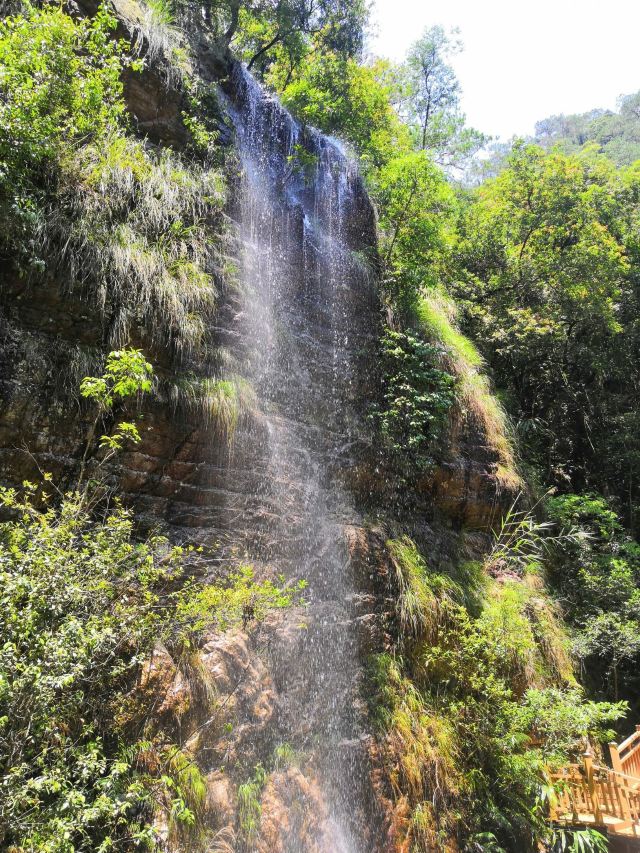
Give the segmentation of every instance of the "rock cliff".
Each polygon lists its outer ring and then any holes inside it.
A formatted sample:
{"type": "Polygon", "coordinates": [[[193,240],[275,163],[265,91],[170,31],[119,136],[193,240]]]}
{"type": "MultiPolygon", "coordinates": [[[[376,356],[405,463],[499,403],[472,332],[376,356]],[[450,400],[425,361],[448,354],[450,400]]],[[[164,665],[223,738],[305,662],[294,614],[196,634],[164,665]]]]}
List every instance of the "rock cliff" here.
{"type": "MultiPolygon", "coordinates": [[[[263,851],[393,850],[395,812],[361,690],[365,657],[394,644],[393,585],[384,543],[398,522],[377,468],[378,458],[366,420],[367,405],[376,394],[374,360],[383,315],[376,293],[375,216],[359,176],[336,144],[300,127],[235,64],[227,50],[195,30],[190,46],[189,73],[216,89],[218,107],[209,117],[228,151],[227,249],[240,273],[215,275],[216,307],[207,316],[205,355],[176,350],[144,316],[129,325],[129,342],[144,349],[159,376],[155,393],[140,404],[143,441],[107,467],[107,479],[131,504],[145,527],[163,527],[174,540],[209,545],[214,554],[204,571],[249,560],[261,574],[277,573],[310,579],[309,605],[224,636],[208,636],[189,669],[160,647],[141,673],[136,696],[151,706],[158,725],[172,729],[208,779],[205,825],[218,840],[211,849],[254,849],[263,851]],[[232,436],[207,409],[174,392],[185,375],[196,380],[232,376],[249,389],[232,436]],[[258,787],[261,806],[259,830],[254,836],[244,827],[238,792],[260,765],[268,774],[258,787]],[[312,176],[295,165],[296,146],[301,146],[316,163],[312,176]]],[[[118,296],[108,292],[100,304],[92,287],[68,278],[68,268],[52,263],[42,272],[22,277],[10,258],[0,265],[0,479],[12,484],[49,470],[59,482],[71,483],[78,469],[90,416],[75,394],[81,376],[94,372],[117,339],[118,296]]],[[[483,530],[509,494],[500,493],[495,459],[480,428],[467,419],[456,437],[457,453],[417,492],[410,518],[404,518],[437,565],[481,551],[483,530]]],[[[184,149],[190,138],[181,116],[188,98],[184,81],[134,1],[115,0],[121,36],[135,42],[148,61],[143,73],[126,73],[125,93],[134,129],[154,146],[184,149]]],[[[181,841],[159,826],[168,847],[180,848],[181,841]]],[[[92,14],[91,2],[78,2],[76,14],[92,14]]],[[[220,217],[209,224],[213,241],[223,222],[220,217]]]]}

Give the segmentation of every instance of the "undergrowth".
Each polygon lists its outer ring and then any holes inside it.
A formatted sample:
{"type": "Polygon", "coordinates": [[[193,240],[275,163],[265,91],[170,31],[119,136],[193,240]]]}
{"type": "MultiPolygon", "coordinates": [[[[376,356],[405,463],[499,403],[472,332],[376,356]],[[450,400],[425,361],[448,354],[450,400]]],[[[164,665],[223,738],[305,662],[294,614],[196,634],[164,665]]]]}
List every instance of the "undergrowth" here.
{"type": "Polygon", "coordinates": [[[241,622],[244,608],[250,601],[257,619],[269,608],[287,606],[296,592],[256,581],[249,566],[209,586],[182,578],[190,552],[170,545],[160,537],[135,542],[132,515],[116,503],[97,520],[85,495],[74,493],[64,496],[59,507],[37,508],[50,488],[27,485],[24,493],[2,489],[0,501],[16,518],[0,525],[0,835],[3,847],[57,852],[106,850],[124,838],[154,846],[152,822],[158,806],[181,833],[196,822],[204,797],[203,781],[193,761],[164,740],[131,742],[131,714],[125,714],[127,694],[145,658],[160,640],[176,651],[197,641],[199,631],[222,629],[241,622]]]}
{"type": "MultiPolygon", "coordinates": [[[[587,702],[574,676],[570,640],[557,608],[543,587],[540,542],[531,551],[523,573],[523,548],[510,550],[509,537],[497,530],[493,555],[499,551],[503,574],[496,580],[488,571],[492,551],[485,563],[461,564],[450,572],[433,571],[413,540],[405,536],[386,543],[394,572],[390,580],[395,598],[398,642],[393,651],[372,657],[369,664],[370,706],[381,740],[385,762],[395,804],[393,827],[398,842],[413,850],[442,849],[454,841],[461,849],[536,850],[540,842],[553,843],[544,805],[545,768],[577,757],[586,747],[611,738],[611,725],[626,712],[626,704],[587,702]]],[[[543,530],[529,535],[542,537],[543,530]]]]}

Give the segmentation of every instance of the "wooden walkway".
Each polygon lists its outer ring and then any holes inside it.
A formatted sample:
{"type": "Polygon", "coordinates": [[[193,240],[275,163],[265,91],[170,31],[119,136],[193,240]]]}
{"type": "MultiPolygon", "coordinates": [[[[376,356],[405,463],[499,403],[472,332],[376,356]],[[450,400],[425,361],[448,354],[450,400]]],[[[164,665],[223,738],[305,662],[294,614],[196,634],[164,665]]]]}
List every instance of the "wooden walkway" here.
{"type": "Polygon", "coordinates": [[[551,805],[550,820],[560,824],[590,826],[603,829],[610,835],[623,836],[627,838],[640,838],[640,725],[635,732],[621,744],[609,743],[611,768],[595,764],[591,752],[585,753],[581,763],[568,765],[557,772],[549,774],[557,793],[557,801],[551,805]]]}

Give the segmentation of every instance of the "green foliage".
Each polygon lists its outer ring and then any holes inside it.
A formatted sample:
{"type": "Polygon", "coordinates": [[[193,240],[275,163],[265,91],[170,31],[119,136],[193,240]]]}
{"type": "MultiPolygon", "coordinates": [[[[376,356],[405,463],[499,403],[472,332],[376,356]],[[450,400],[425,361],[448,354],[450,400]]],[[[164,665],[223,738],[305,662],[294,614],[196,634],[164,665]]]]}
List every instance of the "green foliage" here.
{"type": "MultiPolygon", "coordinates": [[[[408,798],[412,814],[405,829],[407,844],[420,851],[446,842],[455,832],[458,842],[474,850],[480,835],[493,836],[493,849],[535,850],[540,841],[552,842],[540,798],[546,765],[565,762],[582,752],[588,742],[609,740],[613,725],[627,710],[626,702],[590,702],[575,682],[568,653],[568,640],[556,608],[530,570],[526,581],[485,582],[472,597],[464,587],[464,574],[453,576],[431,570],[413,541],[404,537],[387,543],[395,573],[393,584],[401,633],[397,648],[404,656],[377,655],[370,663],[371,712],[383,736],[383,757],[394,788],[408,798]]],[[[498,534],[496,540],[501,551],[502,572],[514,575],[525,551],[527,563],[540,561],[549,552],[518,545],[520,537],[498,534]]],[[[528,529],[525,538],[542,537],[543,532],[528,529]]]]}
{"type": "Polygon", "coordinates": [[[640,547],[624,530],[617,515],[603,497],[593,494],[581,495],[569,494],[547,499],[547,513],[560,530],[571,526],[579,535],[563,540],[555,549],[554,559],[550,567],[550,581],[560,597],[567,617],[576,630],[574,641],[576,651],[584,662],[589,684],[604,696],[615,699],[622,696],[635,702],[637,679],[636,673],[640,652],[640,625],[637,615],[637,606],[640,599],[640,547]]]}
{"type": "Polygon", "coordinates": [[[574,830],[555,829],[553,833],[549,847],[554,853],[606,853],[609,848],[608,840],[603,834],[594,829],[574,830]]]}
{"type": "Polygon", "coordinates": [[[173,25],[176,20],[176,16],[175,3],[170,0],[145,0],[146,4],[149,8],[156,23],[167,26],[173,25]]]}
{"type": "Polygon", "coordinates": [[[304,146],[297,143],[293,146],[293,153],[287,156],[287,161],[289,168],[289,172],[285,178],[285,183],[292,175],[298,175],[302,177],[306,183],[310,183],[312,177],[318,164],[318,156],[306,150],[304,146]]]}
{"type": "Polygon", "coordinates": [[[80,393],[83,397],[94,400],[103,412],[113,407],[114,401],[151,390],[153,368],[146,360],[140,350],[132,349],[118,350],[108,354],[105,364],[105,373],[100,377],[85,377],[80,386],[80,393]]]}
{"type": "Polygon", "coordinates": [[[2,236],[0,245],[5,253],[14,241],[27,245],[33,225],[37,220],[43,181],[47,178],[62,149],[91,141],[99,144],[123,124],[124,107],[120,77],[124,61],[123,49],[111,38],[116,19],[103,6],[93,19],[75,21],[60,9],[51,6],[40,9],[27,7],[25,13],[0,20],[0,216],[8,228],[2,236]]]}
{"type": "Polygon", "coordinates": [[[179,555],[158,538],[137,544],[132,541],[132,518],[117,504],[101,523],[93,522],[81,498],[69,494],[58,509],[35,509],[36,487],[26,483],[24,496],[5,489],[0,495],[3,505],[16,513],[16,519],[0,526],[1,617],[0,702],[2,757],[0,764],[0,824],[4,829],[4,844],[49,851],[109,850],[109,841],[128,836],[151,840],[147,825],[135,814],[148,807],[152,791],[118,743],[118,733],[110,725],[110,716],[127,684],[156,637],[163,632],[171,608],[162,602],[162,588],[179,570],[179,555]]]}
{"type": "Polygon", "coordinates": [[[583,114],[569,115],[555,115],[535,123],[535,141],[546,148],[559,147],[566,153],[574,153],[586,144],[596,143],[600,151],[619,166],[630,165],[640,158],[640,118],[639,113],[640,93],[636,92],[620,99],[617,111],[596,109],[583,114]]]}
{"type": "Polygon", "coordinates": [[[611,740],[615,733],[612,727],[627,711],[626,702],[610,703],[586,700],[581,690],[575,687],[566,689],[553,688],[529,689],[524,695],[522,704],[514,709],[514,724],[519,730],[528,732],[537,740],[541,740],[541,747],[547,761],[551,764],[565,762],[568,755],[577,761],[588,740],[603,743],[611,740]]]}
{"type": "Polygon", "coordinates": [[[516,509],[520,496],[516,500],[502,516],[498,527],[494,532],[494,540],[493,545],[485,561],[489,569],[497,570],[502,565],[508,565],[517,569],[519,573],[524,575],[527,571],[539,568],[544,553],[550,549],[553,540],[550,534],[551,522],[538,521],[532,511],[516,509]]]}
{"type": "Polygon", "coordinates": [[[280,744],[274,749],[273,756],[273,766],[276,771],[282,771],[298,764],[302,757],[301,753],[289,743],[285,742],[280,744]]]}
{"type": "Polygon", "coordinates": [[[430,572],[415,543],[407,536],[397,539],[387,541],[386,545],[395,573],[393,583],[395,590],[395,607],[402,638],[423,640],[437,634],[440,601],[444,599],[457,600],[463,597],[463,591],[452,579],[430,572]]]}
{"type": "Polygon", "coordinates": [[[371,416],[380,431],[389,453],[401,471],[423,472],[433,464],[438,441],[441,437],[453,396],[454,381],[452,376],[438,367],[438,349],[417,336],[387,329],[381,341],[381,366],[385,380],[382,403],[372,407],[371,416]]]}
{"type": "Polygon", "coordinates": [[[244,378],[234,375],[227,379],[189,375],[180,377],[171,390],[172,397],[177,405],[184,406],[214,424],[220,436],[224,438],[230,447],[233,442],[234,434],[239,422],[256,410],[256,397],[254,389],[244,378]]]}
{"type": "Polygon", "coordinates": [[[383,62],[367,67],[333,52],[321,54],[302,69],[293,81],[284,87],[281,96],[283,104],[304,123],[313,125],[327,133],[337,135],[352,145],[359,155],[362,168],[366,171],[379,167],[390,159],[394,147],[407,147],[408,137],[390,103],[390,87],[385,78],[387,67],[383,62]]]}
{"type": "Polygon", "coordinates": [[[293,602],[300,603],[302,593],[307,583],[303,580],[289,586],[280,575],[275,581],[268,579],[257,581],[252,565],[240,565],[228,574],[224,581],[208,585],[186,583],[182,591],[176,596],[176,617],[182,625],[188,626],[190,633],[197,634],[213,628],[220,631],[224,631],[244,620],[249,612],[252,620],[261,621],[269,611],[289,607],[293,602]]]}
{"type": "Polygon", "coordinates": [[[467,423],[473,431],[479,430],[487,444],[497,456],[498,462],[496,477],[499,484],[513,490],[522,488],[522,481],[517,469],[511,424],[503,408],[493,391],[484,369],[484,361],[474,344],[465,336],[461,334],[456,324],[456,307],[441,291],[423,292],[416,300],[413,309],[414,316],[426,338],[442,349],[441,364],[455,377],[456,383],[454,402],[451,413],[452,431],[455,435],[456,424],[467,423]]]}
{"type": "MultiPolygon", "coordinates": [[[[78,480],[78,489],[82,482],[88,457],[91,451],[96,429],[98,425],[110,411],[115,403],[151,390],[153,370],[140,350],[132,349],[125,349],[120,351],[113,351],[106,357],[105,372],[99,377],[84,377],[80,385],[81,396],[92,401],[95,405],[95,414],[88,432],[78,480]]],[[[121,450],[126,440],[136,444],[142,441],[137,426],[132,421],[120,421],[110,434],[103,434],[99,440],[99,447],[108,451],[102,462],[106,462],[115,453],[121,450]]]]}
{"type": "Polygon", "coordinates": [[[400,154],[384,165],[375,178],[374,191],[380,207],[381,248],[385,270],[385,285],[393,299],[401,305],[413,305],[420,291],[429,286],[434,286],[441,280],[454,235],[452,227],[457,206],[455,194],[440,170],[425,151],[400,154]]]}
{"type": "Polygon", "coordinates": [[[460,264],[454,289],[464,304],[465,330],[477,339],[517,424],[522,450],[527,461],[539,470],[544,481],[566,490],[580,491],[609,482],[611,489],[631,500],[633,514],[635,462],[635,387],[628,348],[635,345],[636,298],[630,278],[629,222],[637,220],[637,198],[628,192],[636,177],[618,175],[609,161],[588,150],[574,157],[529,146],[516,146],[507,167],[497,178],[482,185],[463,217],[457,254],[460,264]]]}
{"type": "Polygon", "coordinates": [[[116,340],[127,340],[131,326],[138,320],[146,324],[150,335],[177,352],[203,349],[204,321],[215,304],[216,290],[212,279],[221,264],[219,257],[220,236],[209,231],[212,221],[219,221],[225,194],[224,184],[218,171],[185,165],[168,150],[157,155],[136,140],[120,135],[109,138],[100,148],[89,145],[74,154],[73,161],[65,160],[62,184],[55,199],[56,212],[40,231],[39,251],[60,274],[77,277],[81,269],[85,287],[105,308],[116,300],[120,307],[115,333],[116,340]]]}
{"type": "Polygon", "coordinates": [[[363,41],[363,31],[368,15],[367,5],[361,0],[342,2],[338,0],[324,0],[317,4],[310,4],[302,0],[284,0],[276,4],[259,0],[240,5],[236,0],[229,0],[232,13],[231,25],[226,31],[234,36],[234,46],[240,57],[246,61],[249,69],[260,76],[284,82],[277,88],[282,89],[311,59],[321,57],[326,53],[333,53],[345,59],[359,55],[363,41]]]}
{"type": "Polygon", "coordinates": [[[368,688],[367,693],[372,718],[383,740],[383,759],[393,787],[409,800],[413,815],[406,830],[406,840],[416,850],[432,848],[436,842],[444,842],[453,829],[456,818],[454,803],[460,798],[463,779],[460,769],[459,746],[452,721],[432,708],[422,693],[405,673],[402,661],[388,654],[378,654],[369,659],[367,673],[368,688]]]}
{"type": "Polygon", "coordinates": [[[3,182],[13,178],[21,182],[45,160],[55,157],[64,141],[103,140],[118,128],[123,118],[122,86],[119,79],[122,67],[122,55],[118,44],[111,39],[117,20],[102,7],[94,18],[75,21],[59,9],[48,7],[43,9],[28,8],[24,14],[4,19],[0,24],[1,105],[0,110],[0,153],[3,182]]]}
{"type": "Polygon", "coordinates": [[[186,165],[168,151],[160,153],[127,136],[121,74],[125,65],[135,66],[112,35],[116,20],[102,8],[94,18],[76,20],[50,5],[5,20],[0,24],[0,228],[0,250],[11,258],[19,273],[46,270],[70,281],[107,312],[115,302],[119,308],[110,321],[114,345],[121,345],[128,339],[130,327],[144,319],[152,336],[164,338],[176,351],[199,348],[203,337],[202,315],[208,312],[216,299],[212,276],[221,268],[219,238],[210,232],[213,222],[220,226],[225,187],[218,171],[186,165]]]}
{"type": "Polygon", "coordinates": [[[116,503],[100,521],[92,518],[85,498],[73,493],[65,496],[59,508],[37,509],[45,495],[28,483],[23,496],[7,488],[0,493],[1,502],[16,518],[0,525],[0,822],[3,845],[58,852],[106,850],[125,838],[153,847],[149,821],[159,801],[179,824],[191,825],[205,794],[199,770],[183,755],[173,748],[160,761],[163,779],[141,771],[138,757],[151,747],[131,742],[129,733],[117,722],[127,693],[142,663],[160,639],[170,646],[194,643],[203,629],[219,630],[242,622],[246,605],[251,603],[253,619],[261,619],[270,608],[287,606],[303,585],[290,590],[254,580],[250,567],[243,567],[222,581],[204,586],[196,581],[180,582],[186,553],[158,537],[136,542],[131,514],[116,503]]]}

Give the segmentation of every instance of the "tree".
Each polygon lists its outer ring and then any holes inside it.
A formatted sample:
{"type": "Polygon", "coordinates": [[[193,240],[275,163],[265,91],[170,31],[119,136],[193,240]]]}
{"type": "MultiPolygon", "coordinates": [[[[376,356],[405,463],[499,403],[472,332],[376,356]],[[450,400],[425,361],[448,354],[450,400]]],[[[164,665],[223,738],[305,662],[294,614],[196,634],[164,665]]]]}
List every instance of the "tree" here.
{"type": "Polygon", "coordinates": [[[536,123],[535,140],[546,148],[560,146],[565,152],[575,152],[583,145],[593,143],[598,145],[599,150],[619,166],[630,165],[640,157],[640,92],[619,98],[618,111],[595,109],[583,114],[566,115],[555,115],[536,123]]]}
{"type": "Polygon", "coordinates": [[[358,57],[362,49],[364,28],[369,12],[363,0],[254,0],[239,9],[237,28],[233,35],[233,46],[247,63],[248,68],[263,78],[274,65],[284,72],[284,83],[290,82],[313,46],[318,51],[335,53],[343,59],[358,57]]]}
{"type": "Polygon", "coordinates": [[[285,87],[281,96],[283,104],[295,114],[303,123],[315,126],[327,133],[338,135],[353,146],[360,157],[361,165],[365,174],[382,166],[398,148],[407,148],[409,144],[408,135],[391,106],[389,94],[389,83],[386,77],[387,65],[381,61],[372,66],[361,66],[351,59],[345,59],[336,53],[319,51],[294,80],[285,87]]]}
{"type": "Polygon", "coordinates": [[[462,44],[457,38],[457,29],[447,35],[440,25],[426,30],[421,38],[410,49],[406,64],[406,91],[403,107],[408,122],[412,128],[416,147],[434,152],[437,159],[446,165],[462,166],[466,159],[478,151],[486,141],[485,137],[477,131],[465,127],[465,117],[460,111],[460,84],[453,69],[448,60],[462,50],[462,44]]]}
{"type": "Polygon", "coordinates": [[[553,549],[554,558],[549,565],[549,580],[562,601],[566,619],[574,628],[574,647],[583,664],[589,686],[598,695],[616,700],[623,698],[630,700],[636,712],[638,705],[638,662],[640,658],[640,623],[637,604],[640,597],[640,546],[625,531],[616,512],[603,496],[592,494],[567,494],[548,498],[545,505],[548,516],[558,529],[573,529],[574,535],[559,539],[553,549]]]}
{"type": "Polygon", "coordinates": [[[391,159],[376,176],[374,189],[380,212],[381,246],[387,291],[399,304],[410,305],[419,291],[429,286],[436,286],[443,277],[447,257],[451,248],[457,203],[455,194],[443,173],[425,151],[411,151],[391,159]]]}
{"type": "Polygon", "coordinates": [[[480,188],[475,200],[462,219],[457,255],[460,264],[455,292],[466,304],[468,326],[495,371],[497,385],[506,391],[529,460],[539,466],[545,480],[576,491],[592,485],[602,467],[617,382],[627,385],[630,376],[625,347],[632,342],[625,328],[622,307],[635,301],[629,279],[630,268],[623,224],[626,216],[622,185],[611,162],[591,150],[572,156],[523,144],[516,146],[506,170],[480,188]]]}

